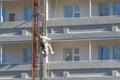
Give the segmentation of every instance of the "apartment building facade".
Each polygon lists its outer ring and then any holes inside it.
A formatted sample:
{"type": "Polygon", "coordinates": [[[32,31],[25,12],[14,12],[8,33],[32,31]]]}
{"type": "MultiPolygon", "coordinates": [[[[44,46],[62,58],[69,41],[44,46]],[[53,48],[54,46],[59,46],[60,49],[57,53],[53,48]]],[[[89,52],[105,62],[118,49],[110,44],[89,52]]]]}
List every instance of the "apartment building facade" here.
{"type": "MultiPolygon", "coordinates": [[[[55,53],[54,55],[50,54],[47,55],[46,62],[47,67],[46,68],[46,74],[45,76],[46,80],[102,80],[119,80],[120,78],[120,34],[120,0],[46,0],[47,26],[47,36],[52,39],[51,45],[55,53]]],[[[0,54],[1,52],[0,59],[0,80],[31,80],[31,58],[32,52],[31,48],[32,32],[32,0],[1,0],[0,13],[1,17],[0,28],[0,54]]],[[[43,12],[43,0],[41,0],[41,12],[43,12]]],[[[41,15],[41,23],[43,19],[41,15]]]]}

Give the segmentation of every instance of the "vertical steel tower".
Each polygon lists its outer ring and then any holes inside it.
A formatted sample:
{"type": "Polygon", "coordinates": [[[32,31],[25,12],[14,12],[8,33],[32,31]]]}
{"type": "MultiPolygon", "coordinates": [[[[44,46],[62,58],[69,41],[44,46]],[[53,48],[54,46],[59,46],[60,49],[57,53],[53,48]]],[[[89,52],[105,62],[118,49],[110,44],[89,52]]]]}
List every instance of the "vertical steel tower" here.
{"type": "Polygon", "coordinates": [[[32,0],[33,11],[31,12],[33,12],[32,27],[32,80],[40,80],[40,46],[39,41],[40,27],[40,13],[39,15],[40,11],[39,12],[40,8],[40,0],[32,0]]]}

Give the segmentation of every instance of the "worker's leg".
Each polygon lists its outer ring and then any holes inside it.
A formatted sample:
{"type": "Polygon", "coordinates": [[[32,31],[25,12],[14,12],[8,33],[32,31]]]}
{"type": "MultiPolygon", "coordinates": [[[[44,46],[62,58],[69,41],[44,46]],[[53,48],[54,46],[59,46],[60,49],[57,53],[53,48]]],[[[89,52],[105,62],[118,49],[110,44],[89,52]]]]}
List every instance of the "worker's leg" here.
{"type": "Polygon", "coordinates": [[[45,44],[43,42],[41,45],[42,50],[42,54],[46,54],[45,44]]]}
{"type": "Polygon", "coordinates": [[[48,44],[48,47],[52,55],[53,53],[54,55],[54,50],[53,52],[52,48],[50,44],[48,44]]]}

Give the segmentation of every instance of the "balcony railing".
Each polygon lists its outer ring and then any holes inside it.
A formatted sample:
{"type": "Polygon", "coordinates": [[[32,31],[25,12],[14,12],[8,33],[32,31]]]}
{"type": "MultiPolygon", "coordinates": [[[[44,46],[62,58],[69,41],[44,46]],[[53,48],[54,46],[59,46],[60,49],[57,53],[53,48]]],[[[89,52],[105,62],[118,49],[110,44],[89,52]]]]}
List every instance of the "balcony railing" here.
{"type": "Polygon", "coordinates": [[[113,78],[117,80],[119,80],[120,78],[120,74],[119,67],[120,69],[120,64],[119,64],[120,62],[118,61],[108,60],[110,61],[88,61],[72,62],[49,62],[48,65],[47,69],[48,69],[50,75],[49,75],[47,80],[60,80],[58,79],[62,80],[66,79],[71,80],[75,79],[76,80],[82,80],[84,78],[86,80],[95,80],[93,79],[98,80],[113,80],[113,78]]]}
{"type": "Polygon", "coordinates": [[[45,80],[120,80],[120,77],[91,77],[85,76],[87,77],[68,77],[56,78],[48,78],[45,80]]]}
{"type": "Polygon", "coordinates": [[[102,24],[100,25],[105,24],[119,24],[120,22],[120,17],[116,16],[99,16],[97,17],[88,17],[74,18],[52,18],[48,20],[48,26],[53,26],[51,27],[60,26],[77,26],[80,25],[78,26],[83,25],[81,26],[86,25],[98,25],[102,24]]]}
{"type": "Polygon", "coordinates": [[[63,70],[68,69],[94,69],[109,68],[120,68],[120,61],[114,60],[94,60],[90,61],[65,61],[51,62],[48,63],[48,69],[52,70],[53,69],[60,69],[58,70],[63,69],[65,69],[63,70]]]}
{"type": "Polygon", "coordinates": [[[31,64],[0,64],[0,69],[1,73],[3,71],[25,71],[23,70],[27,71],[31,70],[31,64]]]}
{"type": "Polygon", "coordinates": [[[0,80],[25,80],[23,79],[27,80],[31,80],[30,76],[31,78],[31,64],[0,64],[0,72],[3,74],[0,74],[0,80]]]}

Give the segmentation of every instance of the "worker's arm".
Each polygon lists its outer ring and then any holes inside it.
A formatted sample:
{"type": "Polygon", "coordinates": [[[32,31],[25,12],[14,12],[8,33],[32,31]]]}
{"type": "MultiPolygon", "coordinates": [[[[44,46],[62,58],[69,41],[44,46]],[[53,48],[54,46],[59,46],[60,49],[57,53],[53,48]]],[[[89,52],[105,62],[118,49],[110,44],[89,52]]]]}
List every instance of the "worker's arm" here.
{"type": "Polygon", "coordinates": [[[46,41],[51,41],[51,38],[45,37],[46,41]]]}
{"type": "Polygon", "coordinates": [[[41,39],[45,41],[51,41],[51,38],[49,38],[45,36],[40,36],[41,39]]]}

